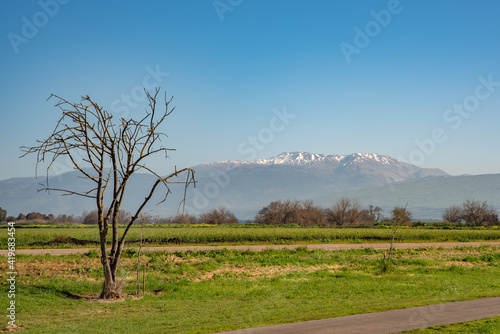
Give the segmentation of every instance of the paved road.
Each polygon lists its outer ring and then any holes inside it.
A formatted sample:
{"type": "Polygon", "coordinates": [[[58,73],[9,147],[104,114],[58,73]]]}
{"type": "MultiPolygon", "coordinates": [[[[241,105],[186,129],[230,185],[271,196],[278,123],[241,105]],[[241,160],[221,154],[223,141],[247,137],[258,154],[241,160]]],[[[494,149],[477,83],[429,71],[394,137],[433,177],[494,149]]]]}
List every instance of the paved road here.
{"type": "MultiPolygon", "coordinates": [[[[389,249],[390,243],[371,243],[369,244],[323,244],[279,245],[249,245],[227,246],[180,246],[158,247],[143,247],[143,251],[188,251],[224,249],[225,248],[232,250],[244,250],[261,251],[265,249],[294,249],[300,247],[306,247],[310,249],[339,250],[348,249],[361,249],[365,248],[382,249],[389,249]]],[[[470,247],[478,247],[484,245],[488,245],[500,247],[500,242],[445,242],[441,243],[396,243],[395,248],[402,249],[428,247],[434,247],[451,248],[467,246],[470,247]]],[[[85,253],[92,249],[99,250],[98,248],[66,248],[62,249],[20,249],[16,250],[16,254],[24,254],[43,255],[47,254],[54,255],[60,255],[81,253],[85,253]]],[[[8,252],[7,250],[0,250],[0,256],[6,256],[8,252]]]]}
{"type": "Polygon", "coordinates": [[[367,334],[380,334],[397,333],[402,331],[439,325],[447,325],[460,322],[471,321],[500,315],[500,297],[489,298],[467,301],[438,304],[389,311],[355,315],[311,321],[236,330],[219,333],[230,334],[367,334]]]}

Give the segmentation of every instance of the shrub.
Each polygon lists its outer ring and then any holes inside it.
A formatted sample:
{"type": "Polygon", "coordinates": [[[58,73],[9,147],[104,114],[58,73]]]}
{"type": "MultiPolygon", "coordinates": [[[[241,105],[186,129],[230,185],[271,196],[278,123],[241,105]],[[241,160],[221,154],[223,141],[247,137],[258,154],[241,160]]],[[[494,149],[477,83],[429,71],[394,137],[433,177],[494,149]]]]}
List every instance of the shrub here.
{"type": "Polygon", "coordinates": [[[463,203],[463,214],[462,218],[468,225],[473,226],[489,226],[498,225],[499,219],[495,209],[489,206],[486,201],[481,202],[468,199],[463,203]]]}
{"type": "Polygon", "coordinates": [[[236,224],[239,222],[235,215],[226,208],[222,206],[217,209],[214,209],[208,212],[204,213],[199,216],[198,223],[203,224],[217,225],[236,224]]]}
{"type": "Polygon", "coordinates": [[[276,225],[292,225],[307,226],[326,225],[326,217],[323,210],[313,205],[313,201],[293,201],[287,200],[285,201],[276,201],[271,203],[267,206],[260,210],[256,217],[256,221],[261,224],[276,225]]]}
{"type": "Polygon", "coordinates": [[[371,206],[369,210],[363,209],[361,203],[356,199],[349,199],[343,197],[333,205],[334,206],[326,211],[327,222],[331,225],[338,226],[345,226],[362,225],[379,219],[381,209],[377,207],[375,209],[371,206]]]}

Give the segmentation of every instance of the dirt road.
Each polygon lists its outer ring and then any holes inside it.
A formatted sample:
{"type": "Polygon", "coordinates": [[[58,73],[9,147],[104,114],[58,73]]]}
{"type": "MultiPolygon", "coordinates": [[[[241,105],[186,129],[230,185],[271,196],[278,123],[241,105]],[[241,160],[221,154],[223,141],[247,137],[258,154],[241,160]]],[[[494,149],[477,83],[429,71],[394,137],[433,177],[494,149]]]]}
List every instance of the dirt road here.
{"type": "MultiPolygon", "coordinates": [[[[230,250],[244,250],[261,251],[265,249],[294,249],[300,247],[306,247],[310,249],[339,250],[348,249],[361,249],[365,248],[382,249],[389,249],[390,243],[370,243],[368,244],[323,244],[279,245],[249,245],[227,246],[180,246],[158,247],[143,247],[143,251],[188,251],[209,250],[222,249],[226,248],[230,250]]],[[[396,243],[395,247],[399,249],[430,247],[454,248],[457,247],[479,247],[483,245],[488,245],[500,247],[500,242],[444,242],[440,243],[396,243]]],[[[85,253],[93,249],[100,250],[97,248],[66,248],[62,249],[20,249],[16,250],[16,254],[22,254],[43,255],[47,254],[54,255],[60,255],[81,253],[85,253]]],[[[0,256],[7,256],[8,250],[0,250],[0,256]]]]}

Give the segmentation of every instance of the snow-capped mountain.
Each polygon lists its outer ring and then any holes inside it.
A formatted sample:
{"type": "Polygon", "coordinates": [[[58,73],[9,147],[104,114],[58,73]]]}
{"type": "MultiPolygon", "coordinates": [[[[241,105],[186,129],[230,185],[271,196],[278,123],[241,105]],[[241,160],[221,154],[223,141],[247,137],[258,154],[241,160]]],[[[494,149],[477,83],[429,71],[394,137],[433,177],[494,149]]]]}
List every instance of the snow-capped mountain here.
{"type": "Polygon", "coordinates": [[[304,152],[284,152],[275,157],[250,161],[224,161],[207,163],[196,166],[195,170],[200,172],[215,171],[227,171],[237,168],[290,167],[307,168],[310,173],[319,172],[325,172],[329,171],[337,174],[364,175],[375,175],[383,177],[385,183],[399,182],[411,179],[434,176],[444,176],[448,175],[444,171],[437,169],[424,169],[401,161],[385,155],[365,153],[356,153],[349,155],[332,155],[316,154],[304,152]]]}
{"type": "Polygon", "coordinates": [[[337,165],[341,161],[344,156],[338,155],[330,155],[316,154],[304,152],[285,152],[273,158],[255,160],[253,163],[261,164],[266,165],[282,165],[303,166],[307,166],[327,164],[337,165]]]}
{"type": "Polygon", "coordinates": [[[194,167],[198,181],[197,188],[186,202],[187,207],[200,211],[223,204],[233,210],[245,213],[252,212],[250,216],[272,201],[283,199],[307,199],[316,200],[318,204],[328,206],[337,198],[363,190],[408,182],[416,182],[433,178],[449,177],[443,170],[422,168],[401,161],[385,155],[366,153],[356,153],[349,155],[328,155],[303,152],[284,152],[274,157],[249,161],[223,161],[206,163],[194,167]]]}
{"type": "Polygon", "coordinates": [[[301,165],[304,166],[317,165],[327,163],[335,165],[346,163],[359,163],[368,161],[379,162],[384,164],[397,163],[398,161],[390,157],[378,154],[372,154],[356,153],[349,155],[332,155],[316,154],[305,152],[285,152],[275,157],[267,159],[256,160],[255,162],[265,164],[301,165]]]}
{"type": "MultiPolygon", "coordinates": [[[[198,214],[224,204],[241,219],[252,219],[259,210],[273,201],[287,199],[314,200],[317,205],[328,207],[342,196],[359,198],[366,207],[371,204],[378,205],[389,213],[391,207],[408,203],[416,219],[440,219],[440,210],[450,205],[459,203],[468,198],[486,200],[493,205],[500,206],[500,174],[479,176],[450,176],[440,169],[421,168],[381,154],[356,153],[349,155],[329,155],[300,152],[285,152],[275,157],[250,161],[223,161],[206,163],[193,167],[197,181],[196,188],[188,188],[185,206],[189,213],[198,214]]],[[[0,181],[0,206],[13,215],[35,211],[57,214],[80,214],[83,210],[93,210],[94,200],[70,196],[62,196],[58,193],[37,193],[39,180],[35,178],[14,178],[0,181]]],[[[146,210],[155,214],[174,215],[178,209],[184,193],[182,185],[172,185],[168,200],[160,206],[154,206],[166,195],[159,190],[146,210]]],[[[155,178],[147,174],[137,174],[130,180],[128,197],[125,198],[124,207],[129,211],[135,210],[138,198],[144,198],[155,178]]],[[[58,188],[82,189],[85,185],[84,180],[77,178],[75,171],[51,178],[51,186],[58,188]]]]}
{"type": "Polygon", "coordinates": [[[338,165],[339,163],[345,156],[339,155],[333,155],[315,154],[304,152],[284,152],[275,157],[264,159],[259,159],[251,161],[233,161],[229,160],[217,162],[212,162],[199,165],[198,167],[205,168],[215,167],[219,168],[249,166],[255,165],[266,166],[275,165],[298,166],[306,166],[326,164],[338,165]]]}

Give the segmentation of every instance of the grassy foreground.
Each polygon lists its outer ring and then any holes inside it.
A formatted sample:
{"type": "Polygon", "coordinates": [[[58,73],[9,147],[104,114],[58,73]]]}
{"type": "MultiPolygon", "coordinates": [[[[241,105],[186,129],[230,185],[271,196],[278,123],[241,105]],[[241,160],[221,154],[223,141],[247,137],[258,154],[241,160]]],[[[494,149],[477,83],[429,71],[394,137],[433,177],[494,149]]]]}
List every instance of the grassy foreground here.
{"type": "MultiPolygon", "coordinates": [[[[240,225],[231,227],[227,226],[214,226],[196,227],[180,226],[148,227],[143,230],[148,245],[170,245],[183,244],[187,245],[200,244],[217,244],[221,245],[258,243],[260,244],[315,243],[352,243],[387,242],[391,240],[392,232],[391,228],[338,228],[270,227],[240,225]]],[[[56,248],[98,245],[99,238],[97,227],[69,228],[20,228],[16,229],[16,248],[56,248]]],[[[487,241],[500,240],[500,230],[496,229],[486,230],[477,229],[457,230],[409,228],[397,231],[396,242],[440,242],[455,241],[459,242],[474,241],[487,241]]],[[[126,238],[129,244],[137,244],[140,239],[141,231],[140,227],[133,227],[126,238]]],[[[0,238],[0,248],[5,249],[7,245],[7,238],[0,238]]]]}
{"type": "Polygon", "coordinates": [[[496,334],[500,333],[500,317],[492,317],[494,318],[482,319],[480,320],[462,323],[445,326],[435,326],[423,329],[401,332],[407,334],[458,334],[456,333],[465,334],[496,334]]]}
{"type": "MultiPolygon", "coordinates": [[[[310,250],[303,248],[292,250],[266,250],[261,252],[220,250],[192,252],[150,252],[143,255],[142,262],[146,264],[146,295],[134,296],[137,262],[135,250],[127,251],[123,260],[121,274],[128,297],[118,302],[99,302],[94,299],[100,290],[102,273],[97,252],[92,251],[85,255],[45,256],[18,255],[17,263],[16,312],[18,323],[26,333],[207,333],[224,330],[300,321],[437,303],[495,296],[500,296],[500,247],[483,246],[476,248],[398,250],[395,257],[395,265],[391,271],[383,273],[381,264],[382,252],[371,249],[340,251],[310,250]]],[[[1,258],[0,272],[7,272],[7,258],[1,258]]],[[[7,286],[3,278],[0,293],[7,295],[7,286]]],[[[500,333],[498,320],[491,325],[500,333]]],[[[5,298],[0,306],[6,310],[5,298]]]]}

